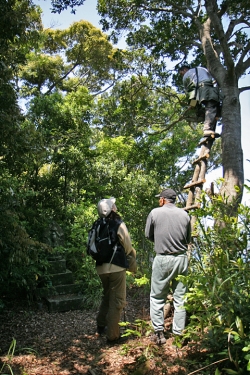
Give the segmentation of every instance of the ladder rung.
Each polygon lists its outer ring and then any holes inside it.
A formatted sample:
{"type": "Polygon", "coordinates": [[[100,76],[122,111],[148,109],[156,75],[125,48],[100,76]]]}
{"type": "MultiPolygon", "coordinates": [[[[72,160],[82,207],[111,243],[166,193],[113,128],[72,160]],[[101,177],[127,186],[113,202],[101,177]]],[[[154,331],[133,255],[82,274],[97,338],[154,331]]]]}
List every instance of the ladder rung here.
{"type": "Polygon", "coordinates": [[[188,210],[196,209],[200,208],[201,205],[199,204],[195,204],[184,208],[185,211],[190,211],[188,210]]]}
{"type": "Polygon", "coordinates": [[[201,180],[199,180],[191,183],[184,186],[184,189],[187,189],[191,187],[201,185],[207,181],[204,179],[201,180]]]}
{"type": "Polygon", "coordinates": [[[200,146],[204,144],[206,144],[210,142],[210,143],[214,143],[213,142],[215,139],[220,137],[222,135],[218,133],[213,133],[215,134],[211,134],[210,136],[204,136],[202,140],[199,142],[198,146],[200,146]]]}
{"type": "Polygon", "coordinates": [[[204,159],[208,159],[210,156],[208,153],[198,158],[192,162],[192,166],[193,165],[199,162],[204,159]]]}

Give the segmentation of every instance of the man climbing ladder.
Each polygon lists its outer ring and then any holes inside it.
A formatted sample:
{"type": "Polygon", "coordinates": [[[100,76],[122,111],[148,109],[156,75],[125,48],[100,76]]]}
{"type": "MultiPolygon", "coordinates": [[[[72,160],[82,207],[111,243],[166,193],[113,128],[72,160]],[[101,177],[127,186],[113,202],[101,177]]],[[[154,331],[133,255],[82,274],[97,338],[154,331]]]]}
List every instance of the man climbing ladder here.
{"type": "MultiPolygon", "coordinates": [[[[184,89],[188,97],[190,107],[196,107],[203,106],[205,110],[205,116],[203,130],[204,138],[199,142],[199,146],[201,146],[201,151],[199,157],[193,162],[194,170],[192,181],[184,186],[184,189],[189,189],[189,191],[185,209],[187,211],[195,209],[200,206],[200,202],[201,192],[203,188],[203,185],[206,181],[205,177],[207,168],[207,161],[209,157],[211,148],[215,139],[221,136],[215,132],[217,120],[219,116],[220,106],[220,95],[218,87],[214,85],[214,80],[208,70],[202,67],[190,68],[186,65],[184,65],[178,69],[179,73],[183,78],[184,89]]],[[[196,218],[193,214],[191,222],[192,230],[193,231],[196,218]]]]}
{"type": "Polygon", "coordinates": [[[186,65],[182,65],[178,70],[179,74],[183,76],[183,82],[185,91],[188,97],[190,106],[194,107],[198,104],[204,105],[205,109],[205,117],[203,131],[204,137],[213,138],[215,137],[215,131],[220,103],[219,90],[217,86],[214,86],[214,82],[213,78],[206,68],[200,67],[190,68],[186,65]]]}

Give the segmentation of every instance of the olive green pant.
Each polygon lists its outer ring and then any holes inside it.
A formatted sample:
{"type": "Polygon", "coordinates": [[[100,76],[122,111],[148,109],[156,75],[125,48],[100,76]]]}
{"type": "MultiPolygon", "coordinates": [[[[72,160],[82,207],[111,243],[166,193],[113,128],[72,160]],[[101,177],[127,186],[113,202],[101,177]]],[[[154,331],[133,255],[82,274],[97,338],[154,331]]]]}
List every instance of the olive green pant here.
{"type": "Polygon", "coordinates": [[[111,273],[101,274],[99,276],[102,282],[103,290],[103,296],[102,300],[97,317],[97,325],[103,327],[107,326],[107,340],[117,340],[120,336],[120,328],[119,324],[122,311],[126,304],[126,270],[123,271],[111,273]]]}

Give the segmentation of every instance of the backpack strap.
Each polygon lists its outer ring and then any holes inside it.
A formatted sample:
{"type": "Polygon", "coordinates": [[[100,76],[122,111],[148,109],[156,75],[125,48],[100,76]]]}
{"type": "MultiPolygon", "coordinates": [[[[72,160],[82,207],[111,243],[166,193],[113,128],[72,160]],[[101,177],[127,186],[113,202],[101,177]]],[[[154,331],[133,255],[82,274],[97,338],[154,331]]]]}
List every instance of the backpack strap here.
{"type": "Polygon", "coordinates": [[[111,264],[117,250],[119,242],[119,239],[117,233],[119,227],[122,222],[122,220],[120,219],[117,219],[113,220],[114,224],[114,228],[111,228],[111,230],[115,229],[117,238],[117,240],[113,248],[113,253],[111,258],[109,262],[111,264]]]}
{"type": "Polygon", "coordinates": [[[116,243],[113,248],[113,253],[109,263],[111,264],[112,261],[116,252],[118,245],[117,243],[116,243]]]}

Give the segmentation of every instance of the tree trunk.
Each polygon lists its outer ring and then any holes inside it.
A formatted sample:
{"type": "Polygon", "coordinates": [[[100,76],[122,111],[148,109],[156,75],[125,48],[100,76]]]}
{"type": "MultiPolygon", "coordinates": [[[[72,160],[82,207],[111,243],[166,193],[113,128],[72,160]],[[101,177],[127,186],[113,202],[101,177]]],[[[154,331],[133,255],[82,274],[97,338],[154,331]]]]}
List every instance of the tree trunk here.
{"type": "Polygon", "coordinates": [[[225,203],[232,203],[233,214],[237,213],[237,208],[242,199],[244,179],[243,164],[243,154],[241,144],[241,119],[239,95],[237,69],[234,62],[221,21],[216,11],[218,11],[217,2],[214,0],[206,0],[205,4],[208,16],[207,20],[200,27],[200,33],[203,50],[207,61],[209,70],[218,83],[222,91],[223,97],[222,120],[222,155],[223,177],[225,181],[220,192],[225,198],[225,203]],[[213,28],[217,34],[221,50],[219,56],[211,38],[213,28]],[[225,66],[222,65],[220,59],[223,58],[225,66]]]}
{"type": "Polygon", "coordinates": [[[235,78],[234,82],[226,83],[224,87],[222,87],[223,96],[222,121],[222,154],[223,176],[225,180],[220,193],[226,198],[228,202],[235,202],[235,209],[241,201],[243,192],[244,177],[243,164],[243,153],[241,145],[241,117],[238,84],[235,78]],[[240,191],[236,189],[234,187],[238,187],[240,191]]]}

